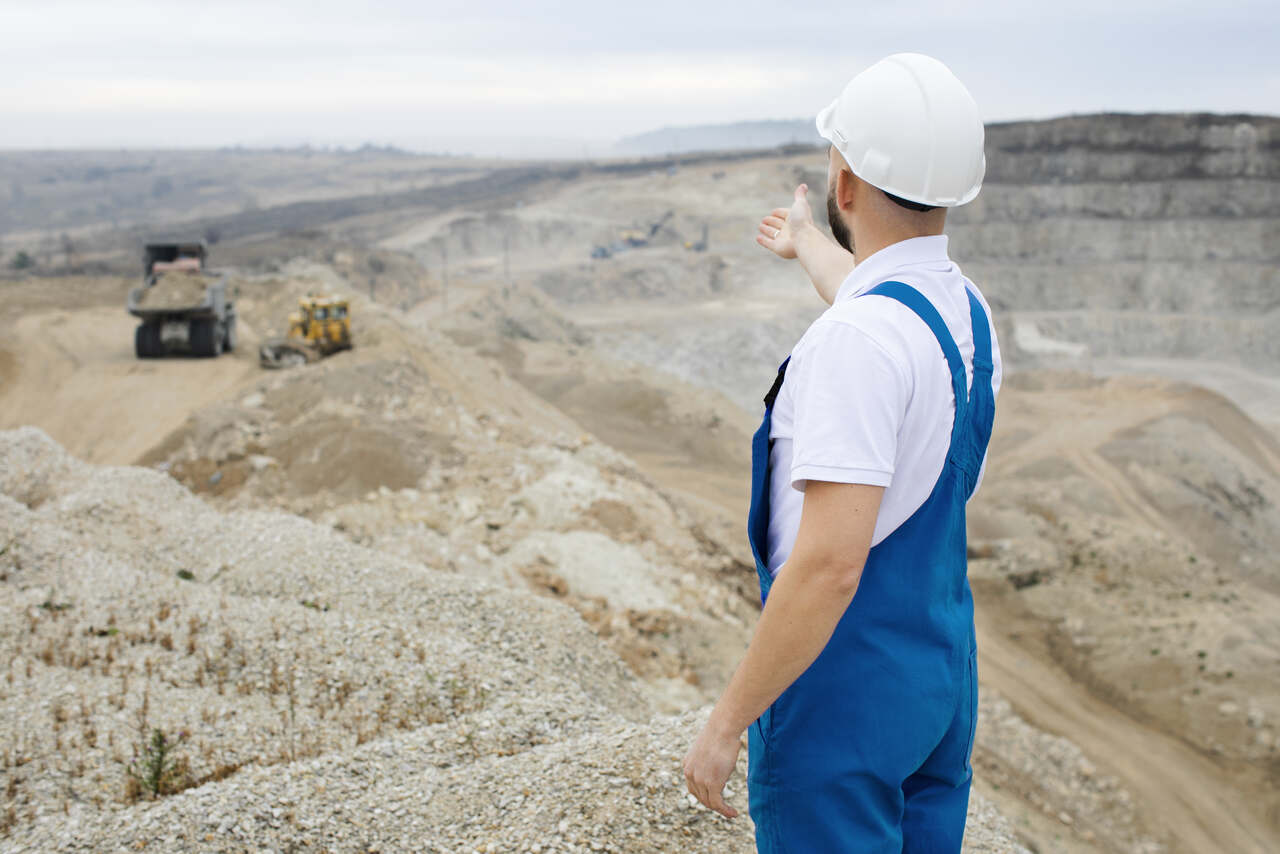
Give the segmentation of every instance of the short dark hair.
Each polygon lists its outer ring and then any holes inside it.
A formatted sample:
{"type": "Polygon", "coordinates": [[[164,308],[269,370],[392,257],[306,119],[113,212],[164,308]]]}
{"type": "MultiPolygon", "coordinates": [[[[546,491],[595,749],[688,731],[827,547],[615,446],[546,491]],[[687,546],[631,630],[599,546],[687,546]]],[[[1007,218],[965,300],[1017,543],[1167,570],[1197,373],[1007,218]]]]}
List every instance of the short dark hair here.
{"type": "Polygon", "coordinates": [[[938,206],[928,205],[908,200],[882,190],[885,196],[894,203],[909,210],[920,212],[926,212],[936,210],[938,206]]]}

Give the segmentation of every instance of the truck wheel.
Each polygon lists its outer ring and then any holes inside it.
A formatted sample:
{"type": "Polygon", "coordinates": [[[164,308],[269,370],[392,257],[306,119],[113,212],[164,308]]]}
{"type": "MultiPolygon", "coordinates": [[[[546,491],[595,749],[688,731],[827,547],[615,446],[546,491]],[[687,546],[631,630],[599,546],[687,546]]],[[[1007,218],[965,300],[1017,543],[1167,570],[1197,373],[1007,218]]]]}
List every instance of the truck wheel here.
{"type": "Polygon", "coordinates": [[[138,358],[154,358],[162,355],[162,347],[159,332],[159,328],[156,324],[142,323],[135,330],[135,353],[138,358]]]}
{"type": "Polygon", "coordinates": [[[227,352],[234,352],[237,343],[236,324],[236,317],[233,315],[226,320],[226,329],[223,342],[223,349],[227,352]]]}
{"type": "Polygon", "coordinates": [[[199,357],[217,357],[222,351],[223,335],[215,321],[208,319],[198,319],[190,321],[189,332],[192,354],[199,357]]]}

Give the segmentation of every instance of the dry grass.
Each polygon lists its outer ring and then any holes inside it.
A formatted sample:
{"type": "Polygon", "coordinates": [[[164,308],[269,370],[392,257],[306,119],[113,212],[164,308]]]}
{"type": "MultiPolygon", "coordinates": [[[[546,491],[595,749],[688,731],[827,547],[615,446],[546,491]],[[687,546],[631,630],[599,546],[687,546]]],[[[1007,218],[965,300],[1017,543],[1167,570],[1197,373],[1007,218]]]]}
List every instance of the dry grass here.
{"type": "MultiPolygon", "coordinates": [[[[465,669],[435,677],[426,670],[427,651],[400,632],[388,639],[390,661],[413,662],[418,684],[389,680],[389,673],[366,682],[366,675],[332,675],[327,661],[298,661],[289,640],[301,627],[274,620],[254,637],[227,623],[232,612],[194,614],[180,601],[163,601],[147,614],[78,614],[76,604],[51,599],[21,615],[23,630],[10,636],[5,651],[10,663],[0,684],[5,697],[26,696],[39,684],[77,684],[76,693],[52,696],[44,723],[0,748],[0,765],[7,776],[0,834],[25,821],[19,773],[65,775],[68,791],[81,800],[102,800],[96,793],[116,779],[121,803],[167,796],[207,782],[225,779],[247,764],[268,765],[294,762],[422,726],[442,723],[483,707],[488,693],[465,669]],[[275,724],[261,724],[244,739],[227,738],[227,724],[245,702],[275,709],[275,724]],[[236,698],[232,704],[176,699],[191,694],[214,698],[236,698]],[[199,708],[198,718],[175,720],[172,709],[199,708]],[[88,678],[58,678],[58,671],[79,671],[88,678]],[[128,713],[133,725],[120,725],[121,713],[128,713]]],[[[324,609],[307,605],[304,610],[323,620],[324,609]]]]}

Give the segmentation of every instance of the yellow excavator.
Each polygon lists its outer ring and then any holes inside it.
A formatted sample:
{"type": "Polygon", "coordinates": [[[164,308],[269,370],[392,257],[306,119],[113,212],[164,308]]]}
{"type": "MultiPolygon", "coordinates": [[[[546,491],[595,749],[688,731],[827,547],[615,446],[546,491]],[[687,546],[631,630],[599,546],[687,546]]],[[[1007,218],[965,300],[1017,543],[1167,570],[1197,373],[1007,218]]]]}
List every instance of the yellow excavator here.
{"type": "Polygon", "coordinates": [[[260,363],[263,368],[289,368],[313,362],[339,351],[353,348],[348,300],[334,297],[308,295],[299,300],[299,311],[290,314],[287,336],[267,339],[259,347],[260,363]]]}

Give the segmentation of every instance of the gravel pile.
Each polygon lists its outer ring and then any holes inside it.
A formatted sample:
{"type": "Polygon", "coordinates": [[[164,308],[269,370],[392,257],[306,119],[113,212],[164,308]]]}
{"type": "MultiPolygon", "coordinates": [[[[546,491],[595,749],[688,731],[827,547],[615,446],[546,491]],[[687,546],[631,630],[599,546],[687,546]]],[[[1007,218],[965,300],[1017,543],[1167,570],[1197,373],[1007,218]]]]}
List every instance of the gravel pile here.
{"type": "Polygon", "coordinates": [[[200,273],[177,271],[157,274],[155,281],[151,286],[140,290],[137,300],[138,305],[151,309],[180,309],[200,305],[205,301],[207,287],[219,280],[217,276],[207,276],[200,273]]]}
{"type": "MultiPolygon", "coordinates": [[[[634,676],[573,610],[547,598],[432,569],[353,544],[330,529],[280,512],[217,512],[159,471],[78,464],[37,429],[0,432],[0,649],[8,666],[0,677],[0,772],[5,794],[0,833],[2,851],[668,851],[750,851],[750,820],[727,822],[687,801],[679,761],[698,722],[694,717],[657,718],[634,676]],[[129,771],[144,772],[159,732],[171,747],[154,797],[129,771]]],[[[1007,826],[986,803],[975,797],[969,851],[1013,851],[1007,826]]],[[[741,770],[731,785],[738,807],[745,807],[741,770]]]]}
{"type": "Polygon", "coordinates": [[[745,643],[759,603],[754,574],[736,519],[731,531],[719,531],[647,478],[631,461],[507,378],[496,363],[459,350],[438,331],[411,328],[381,306],[361,304],[358,348],[301,370],[265,376],[237,397],[199,410],[146,461],[162,466],[196,493],[213,497],[222,509],[283,509],[329,526],[355,543],[418,563],[561,600],[575,609],[660,699],[656,710],[675,714],[713,699],[745,643]]]}
{"type": "MultiPolygon", "coordinates": [[[[737,776],[730,786],[730,800],[744,816],[729,822],[695,804],[685,791],[680,766],[683,742],[702,719],[695,714],[660,719],[645,725],[617,724],[598,733],[536,748],[510,758],[490,757],[442,770],[419,760],[424,747],[420,732],[399,736],[342,755],[319,758],[280,769],[254,769],[220,785],[205,787],[121,814],[101,816],[79,827],[61,827],[49,850],[92,851],[132,848],[170,851],[317,850],[399,852],[646,852],[660,854],[677,851],[746,852],[753,850],[752,824],[745,816],[746,795],[737,776]]],[[[1002,854],[1026,851],[1014,843],[1007,822],[979,795],[972,798],[965,852],[1002,854]]]]}

